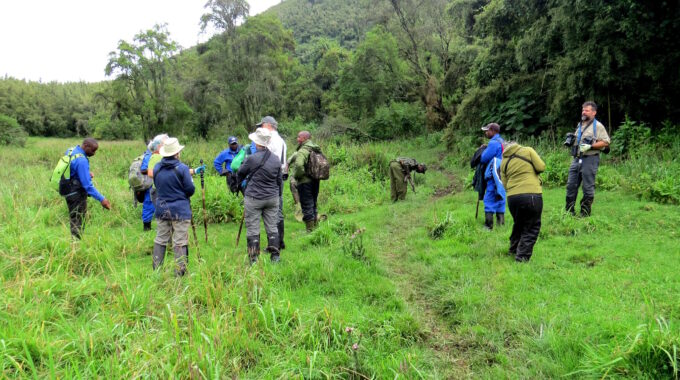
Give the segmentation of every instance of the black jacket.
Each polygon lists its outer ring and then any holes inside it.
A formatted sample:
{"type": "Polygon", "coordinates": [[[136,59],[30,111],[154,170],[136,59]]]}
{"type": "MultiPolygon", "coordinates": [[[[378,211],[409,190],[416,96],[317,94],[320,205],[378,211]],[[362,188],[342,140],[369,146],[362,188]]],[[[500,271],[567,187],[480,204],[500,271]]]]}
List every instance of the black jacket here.
{"type": "Polygon", "coordinates": [[[275,197],[279,197],[283,184],[282,179],[281,164],[278,158],[269,151],[264,149],[252,154],[245,159],[238,171],[238,177],[239,183],[247,178],[247,183],[244,195],[257,199],[267,199],[275,197]]]}

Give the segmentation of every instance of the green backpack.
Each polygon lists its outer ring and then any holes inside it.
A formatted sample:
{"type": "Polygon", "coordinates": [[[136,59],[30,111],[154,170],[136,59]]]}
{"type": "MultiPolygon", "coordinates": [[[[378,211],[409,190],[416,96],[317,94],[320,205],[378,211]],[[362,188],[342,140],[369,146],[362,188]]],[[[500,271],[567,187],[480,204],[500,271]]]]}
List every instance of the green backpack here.
{"type": "Polygon", "coordinates": [[[81,157],[85,157],[82,153],[72,154],[73,148],[68,149],[67,154],[60,158],[54,170],[50,179],[50,185],[54,190],[59,192],[63,196],[68,194],[70,188],[69,184],[70,180],[70,165],[72,160],[81,157]]]}

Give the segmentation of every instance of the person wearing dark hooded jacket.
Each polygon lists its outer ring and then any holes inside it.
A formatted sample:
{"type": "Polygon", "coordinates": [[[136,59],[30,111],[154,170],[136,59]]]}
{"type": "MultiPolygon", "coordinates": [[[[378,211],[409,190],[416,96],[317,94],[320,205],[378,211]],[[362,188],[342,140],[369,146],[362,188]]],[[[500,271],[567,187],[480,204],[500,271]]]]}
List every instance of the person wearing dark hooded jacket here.
{"type": "Polygon", "coordinates": [[[282,188],[282,172],[280,160],[267,148],[271,138],[271,132],[264,128],[259,128],[248,136],[256,145],[256,152],[247,157],[237,171],[239,183],[246,181],[244,195],[244,212],[247,237],[247,251],[251,266],[257,261],[260,251],[260,219],[264,221],[268,242],[267,250],[270,254],[271,262],[280,262],[280,246],[278,229],[280,192],[282,188]]]}
{"type": "Polygon", "coordinates": [[[508,207],[513,218],[514,223],[510,239],[509,253],[515,256],[515,260],[519,262],[525,262],[530,260],[541,226],[541,217],[543,205],[542,196],[542,184],[539,174],[545,170],[546,166],[544,162],[533,148],[522,146],[514,142],[509,142],[506,146],[503,153],[503,159],[500,172],[502,182],[506,192],[508,207]]]}
{"type": "MultiPolygon", "coordinates": [[[[154,241],[153,256],[153,270],[159,268],[164,260],[167,245],[172,240],[174,255],[176,262],[175,276],[182,276],[186,273],[188,258],[188,231],[191,225],[192,214],[190,200],[195,191],[195,188],[189,167],[179,161],[179,157],[183,147],[176,138],[168,138],[160,149],[159,153],[163,158],[153,169],[153,178],[156,191],[155,216],[157,220],[157,234],[154,241]]],[[[205,170],[203,166],[194,169],[194,172],[199,173],[205,170]]]]}

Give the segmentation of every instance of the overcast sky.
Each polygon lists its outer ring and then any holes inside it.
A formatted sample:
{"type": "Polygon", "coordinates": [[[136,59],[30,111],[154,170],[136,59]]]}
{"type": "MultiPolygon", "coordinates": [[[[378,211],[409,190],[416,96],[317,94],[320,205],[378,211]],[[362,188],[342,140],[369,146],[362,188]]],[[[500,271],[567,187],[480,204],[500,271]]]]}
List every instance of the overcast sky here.
{"type": "MultiPolygon", "coordinates": [[[[205,41],[209,36],[199,34],[199,17],[207,11],[203,7],[207,0],[119,0],[113,1],[91,0],[0,0],[0,77],[6,75],[20,79],[64,82],[84,80],[90,82],[105,80],[104,69],[107,63],[109,52],[116,50],[118,41],[122,39],[131,42],[135,34],[151,28],[156,24],[167,23],[171,38],[185,48],[193,46],[199,41],[205,41]]],[[[282,0],[250,0],[250,15],[258,14],[282,0]]]]}

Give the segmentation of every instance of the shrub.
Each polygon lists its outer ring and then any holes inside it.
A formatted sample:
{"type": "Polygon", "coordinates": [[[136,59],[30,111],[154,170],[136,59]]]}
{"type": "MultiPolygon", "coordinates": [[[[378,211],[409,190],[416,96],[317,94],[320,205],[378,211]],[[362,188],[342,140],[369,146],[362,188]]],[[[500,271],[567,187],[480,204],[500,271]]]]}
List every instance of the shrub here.
{"type": "Polygon", "coordinates": [[[139,137],[141,129],[139,117],[136,116],[131,119],[127,118],[117,119],[112,120],[108,113],[99,112],[90,119],[89,123],[94,137],[98,139],[111,140],[126,139],[130,140],[139,137]]]}
{"type": "Polygon", "coordinates": [[[23,128],[19,124],[16,119],[6,115],[0,113],[0,143],[3,145],[15,145],[23,147],[25,144],[27,134],[23,128]]]}
{"type": "Polygon", "coordinates": [[[409,103],[397,102],[392,102],[387,106],[382,106],[377,109],[373,118],[368,121],[367,130],[369,135],[374,138],[381,140],[391,139],[397,136],[412,136],[423,132],[423,126],[425,123],[425,111],[418,105],[409,103]]]}

